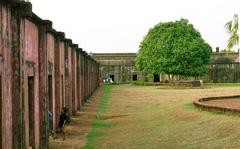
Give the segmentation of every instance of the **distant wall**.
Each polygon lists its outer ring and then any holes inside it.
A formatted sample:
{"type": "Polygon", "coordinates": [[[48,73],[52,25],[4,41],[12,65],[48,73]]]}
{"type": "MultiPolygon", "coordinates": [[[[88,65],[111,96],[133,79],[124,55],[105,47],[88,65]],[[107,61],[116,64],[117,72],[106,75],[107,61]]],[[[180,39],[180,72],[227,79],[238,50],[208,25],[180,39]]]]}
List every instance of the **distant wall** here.
{"type": "Polygon", "coordinates": [[[145,76],[143,72],[139,71],[137,71],[135,67],[135,63],[136,53],[95,53],[94,52],[93,57],[100,65],[100,77],[102,81],[105,78],[109,78],[114,76],[114,82],[119,83],[128,83],[135,79],[134,78],[134,77],[138,79],[136,80],[145,80],[145,76]]]}
{"type": "Polygon", "coordinates": [[[220,57],[225,56],[226,56],[234,60],[234,62],[238,62],[239,58],[239,53],[237,52],[213,52],[211,58],[213,60],[215,60],[220,57]]]}
{"type": "Polygon", "coordinates": [[[231,63],[229,64],[210,64],[208,70],[207,74],[203,77],[202,78],[205,82],[218,83],[239,83],[240,81],[240,63],[231,63]]]}

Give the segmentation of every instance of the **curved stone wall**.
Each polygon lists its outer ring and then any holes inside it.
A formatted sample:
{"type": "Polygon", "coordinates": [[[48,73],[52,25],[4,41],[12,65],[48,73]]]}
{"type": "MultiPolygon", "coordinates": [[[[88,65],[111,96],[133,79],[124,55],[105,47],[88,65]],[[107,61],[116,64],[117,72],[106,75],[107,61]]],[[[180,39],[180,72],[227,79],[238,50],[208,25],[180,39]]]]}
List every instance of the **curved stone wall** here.
{"type": "Polygon", "coordinates": [[[234,95],[232,96],[226,96],[212,97],[208,97],[199,99],[194,101],[194,105],[199,108],[207,111],[216,111],[225,113],[226,112],[240,114],[240,109],[227,107],[218,106],[204,103],[205,102],[212,100],[226,99],[225,100],[236,98],[240,98],[240,95],[234,95]]]}

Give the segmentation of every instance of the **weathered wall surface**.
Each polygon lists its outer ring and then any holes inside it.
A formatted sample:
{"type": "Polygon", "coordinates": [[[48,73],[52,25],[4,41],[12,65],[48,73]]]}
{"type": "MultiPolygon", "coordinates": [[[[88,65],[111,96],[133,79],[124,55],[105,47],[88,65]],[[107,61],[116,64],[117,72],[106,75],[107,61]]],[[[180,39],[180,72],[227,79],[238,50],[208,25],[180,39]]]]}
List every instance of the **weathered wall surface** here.
{"type": "Polygon", "coordinates": [[[225,56],[232,58],[234,61],[234,62],[238,62],[239,60],[239,53],[237,52],[214,52],[211,57],[212,60],[215,60],[220,57],[225,56]]]}
{"type": "Polygon", "coordinates": [[[22,49],[20,50],[23,55],[23,68],[24,76],[23,81],[25,90],[24,91],[24,110],[25,130],[26,138],[25,136],[26,146],[30,146],[28,139],[29,141],[31,137],[34,137],[34,140],[32,140],[32,144],[35,144],[36,148],[39,148],[39,142],[40,142],[39,138],[40,134],[39,121],[39,64],[38,57],[39,59],[38,51],[39,47],[38,42],[39,44],[38,33],[38,27],[33,23],[26,19],[22,19],[20,30],[22,33],[23,31],[23,37],[21,38],[20,45],[23,45],[22,49]],[[29,82],[29,77],[32,77],[34,82],[33,88],[30,88],[30,86],[28,86],[29,82]],[[32,123],[34,131],[32,136],[28,133],[32,130],[30,130],[30,126],[32,123]],[[33,92],[35,94],[34,95],[33,99],[29,99],[29,92],[33,92]],[[28,106],[33,106],[33,111],[28,111],[32,108],[28,106]],[[34,119],[30,120],[31,116],[34,119]],[[32,102],[34,104],[29,104],[32,102]],[[31,100],[35,100],[33,101],[29,101],[31,100]]]}
{"type": "Polygon", "coordinates": [[[56,100],[55,95],[55,84],[54,86],[55,78],[55,58],[54,60],[55,52],[55,43],[54,34],[52,33],[47,33],[47,47],[48,65],[47,71],[48,77],[48,96],[48,101],[47,105],[49,110],[52,114],[52,121],[50,123],[51,126],[48,127],[54,131],[56,131],[56,123],[57,125],[56,118],[56,108],[55,104],[56,100]]]}
{"type": "MultiPolygon", "coordinates": [[[[1,138],[0,143],[2,144],[2,148],[12,148],[13,141],[12,136],[13,132],[9,130],[13,130],[12,127],[13,123],[11,119],[15,116],[12,112],[12,104],[13,100],[12,95],[12,87],[13,89],[11,75],[13,71],[11,65],[11,59],[10,59],[12,54],[11,51],[11,33],[12,35],[11,25],[12,21],[11,20],[11,10],[7,6],[3,4],[0,8],[0,17],[1,21],[0,26],[0,67],[1,78],[0,76],[1,82],[1,110],[0,115],[1,113],[1,138]]],[[[19,103],[19,99],[15,99],[16,101],[14,102],[19,103]]],[[[15,120],[18,121],[19,119],[15,120]]]]}
{"type": "Polygon", "coordinates": [[[94,59],[100,63],[100,76],[101,80],[108,78],[114,77],[114,82],[119,83],[128,83],[134,80],[134,76],[138,77],[137,78],[137,80],[141,80],[143,81],[145,80],[145,76],[143,72],[137,71],[135,67],[135,61],[137,54],[135,53],[94,53],[93,56],[94,59]]]}
{"type": "Polygon", "coordinates": [[[69,39],[66,40],[64,32],[58,32],[52,28],[52,22],[47,20],[43,20],[33,13],[31,3],[20,1],[1,0],[0,3],[0,137],[0,148],[7,149],[23,149],[31,147],[37,149],[44,149],[48,148],[48,140],[49,130],[55,132],[58,124],[61,108],[67,106],[70,110],[70,114],[75,114],[87,100],[99,85],[99,64],[91,57],[69,39]],[[49,119],[49,113],[51,113],[51,119],[49,119]]]}

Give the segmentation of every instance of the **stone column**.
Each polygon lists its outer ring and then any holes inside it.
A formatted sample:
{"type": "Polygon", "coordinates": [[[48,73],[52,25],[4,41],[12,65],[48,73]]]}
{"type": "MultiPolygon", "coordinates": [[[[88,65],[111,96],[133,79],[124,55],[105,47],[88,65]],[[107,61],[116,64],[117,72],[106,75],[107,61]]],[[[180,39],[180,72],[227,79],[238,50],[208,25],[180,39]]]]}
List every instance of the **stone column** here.
{"type": "MultiPolygon", "coordinates": [[[[32,13],[32,6],[30,3],[22,2],[15,2],[11,4],[11,13],[8,7],[7,16],[10,20],[10,14],[11,14],[11,18],[10,22],[11,26],[9,32],[11,32],[11,47],[10,45],[11,50],[6,51],[5,56],[10,56],[4,58],[4,62],[6,67],[6,71],[4,72],[7,76],[11,77],[11,82],[3,82],[6,86],[7,91],[3,91],[3,98],[4,94],[8,94],[10,90],[10,95],[8,95],[9,99],[6,103],[2,103],[5,105],[3,109],[3,113],[7,113],[3,116],[3,120],[7,126],[3,125],[3,131],[5,131],[6,137],[3,137],[3,148],[25,148],[25,134],[24,111],[24,75],[24,71],[23,67],[24,63],[23,52],[20,42],[23,38],[20,31],[22,18],[27,17],[31,17],[32,13]],[[12,107],[8,107],[8,102],[12,102],[12,107]],[[12,122],[8,121],[8,118],[12,118],[12,122]],[[13,110],[10,114],[9,110],[13,110]],[[5,111],[4,108],[8,108],[5,111]],[[7,90],[7,86],[9,87],[7,90]]],[[[4,81],[8,81],[8,78],[3,79],[4,81]]]]}
{"type": "Polygon", "coordinates": [[[47,84],[48,80],[47,69],[48,60],[47,53],[47,30],[50,30],[52,27],[52,22],[46,20],[41,23],[39,27],[39,83],[39,102],[40,129],[40,149],[41,147],[43,149],[48,148],[48,107],[47,102],[48,104],[48,98],[49,98],[47,93],[48,88],[47,84]]]}

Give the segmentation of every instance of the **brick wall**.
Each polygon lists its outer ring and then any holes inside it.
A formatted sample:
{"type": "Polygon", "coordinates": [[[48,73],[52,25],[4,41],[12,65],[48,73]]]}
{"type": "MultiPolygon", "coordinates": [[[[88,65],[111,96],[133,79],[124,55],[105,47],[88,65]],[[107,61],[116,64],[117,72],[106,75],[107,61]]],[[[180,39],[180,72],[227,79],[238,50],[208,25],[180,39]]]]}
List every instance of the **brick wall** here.
{"type": "Polygon", "coordinates": [[[81,107],[87,99],[99,85],[99,65],[95,60],[70,40],[66,38],[64,32],[59,32],[52,28],[52,22],[47,20],[43,20],[33,13],[31,3],[20,1],[0,0],[0,7],[0,76],[1,108],[0,116],[1,120],[0,131],[1,135],[0,140],[0,148],[9,149],[13,148],[16,149],[28,148],[31,146],[36,149],[41,148],[46,149],[48,145],[48,129],[55,131],[59,120],[60,112],[61,108],[65,106],[70,107],[70,114],[75,114],[81,107]],[[52,112],[53,119],[49,122],[48,115],[48,111],[52,112]]]}

